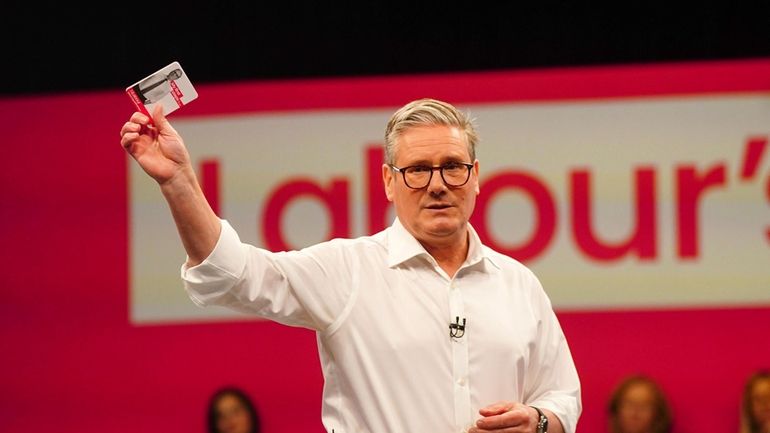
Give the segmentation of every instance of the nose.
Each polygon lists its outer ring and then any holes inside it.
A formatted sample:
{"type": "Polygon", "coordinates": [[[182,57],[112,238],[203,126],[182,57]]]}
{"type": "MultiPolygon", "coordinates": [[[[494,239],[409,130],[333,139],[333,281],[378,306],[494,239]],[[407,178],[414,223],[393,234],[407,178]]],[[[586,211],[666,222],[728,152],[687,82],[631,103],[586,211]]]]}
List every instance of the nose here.
{"type": "Polygon", "coordinates": [[[448,189],[444,182],[439,169],[434,168],[430,181],[428,185],[428,192],[434,195],[443,193],[448,189]]]}

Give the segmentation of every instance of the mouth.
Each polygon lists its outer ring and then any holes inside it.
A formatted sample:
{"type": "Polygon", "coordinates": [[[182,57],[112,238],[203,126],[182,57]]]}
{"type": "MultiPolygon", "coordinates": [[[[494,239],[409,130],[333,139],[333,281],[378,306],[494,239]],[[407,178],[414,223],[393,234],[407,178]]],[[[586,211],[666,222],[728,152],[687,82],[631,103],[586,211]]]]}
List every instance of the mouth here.
{"type": "Polygon", "coordinates": [[[426,209],[433,210],[443,210],[452,207],[450,204],[444,203],[433,203],[426,206],[425,207],[426,209]]]}

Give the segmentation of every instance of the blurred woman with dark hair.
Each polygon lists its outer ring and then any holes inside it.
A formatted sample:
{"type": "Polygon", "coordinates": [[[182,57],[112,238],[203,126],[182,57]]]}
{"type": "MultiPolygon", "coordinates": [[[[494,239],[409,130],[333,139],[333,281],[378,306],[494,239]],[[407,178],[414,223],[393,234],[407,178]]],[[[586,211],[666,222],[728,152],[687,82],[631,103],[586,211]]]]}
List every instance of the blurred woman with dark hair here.
{"type": "Polygon", "coordinates": [[[744,390],[741,407],[741,433],[770,433],[770,370],[763,370],[755,373],[750,377],[746,383],[744,390]]]}
{"type": "Polygon", "coordinates": [[[635,375],[627,378],[619,384],[613,393],[608,407],[610,419],[610,433],[670,433],[672,424],[671,411],[664,395],[657,383],[649,377],[641,375],[635,375]]]}
{"type": "Polygon", "coordinates": [[[255,407],[251,400],[242,390],[232,387],[227,387],[219,390],[211,397],[208,408],[208,433],[259,433],[261,430],[260,420],[255,407]]]}

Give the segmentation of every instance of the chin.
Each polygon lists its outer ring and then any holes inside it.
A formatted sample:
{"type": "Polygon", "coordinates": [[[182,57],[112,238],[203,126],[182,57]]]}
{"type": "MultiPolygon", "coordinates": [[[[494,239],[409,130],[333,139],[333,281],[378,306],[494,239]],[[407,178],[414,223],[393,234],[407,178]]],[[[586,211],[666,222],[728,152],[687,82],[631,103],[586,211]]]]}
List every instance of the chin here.
{"type": "Polygon", "coordinates": [[[425,232],[433,236],[438,237],[445,237],[450,236],[460,230],[462,226],[459,222],[453,221],[451,222],[447,221],[445,222],[432,222],[425,225],[425,232]]]}

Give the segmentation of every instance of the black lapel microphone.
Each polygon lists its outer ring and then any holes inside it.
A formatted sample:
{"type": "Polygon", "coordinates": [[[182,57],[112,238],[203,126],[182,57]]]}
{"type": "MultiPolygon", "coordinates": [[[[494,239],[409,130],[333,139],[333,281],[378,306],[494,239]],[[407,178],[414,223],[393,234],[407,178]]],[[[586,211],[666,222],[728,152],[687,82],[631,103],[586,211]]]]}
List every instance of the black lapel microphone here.
{"type": "Polygon", "coordinates": [[[460,324],[460,320],[459,316],[457,316],[454,323],[449,323],[449,334],[451,338],[462,338],[465,333],[466,320],[464,317],[462,320],[462,324],[460,324]]]}

